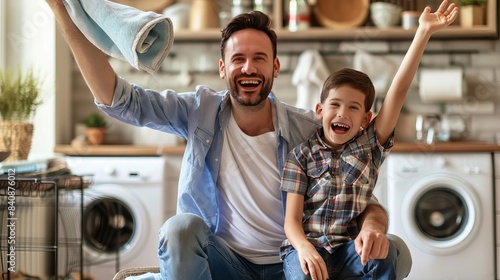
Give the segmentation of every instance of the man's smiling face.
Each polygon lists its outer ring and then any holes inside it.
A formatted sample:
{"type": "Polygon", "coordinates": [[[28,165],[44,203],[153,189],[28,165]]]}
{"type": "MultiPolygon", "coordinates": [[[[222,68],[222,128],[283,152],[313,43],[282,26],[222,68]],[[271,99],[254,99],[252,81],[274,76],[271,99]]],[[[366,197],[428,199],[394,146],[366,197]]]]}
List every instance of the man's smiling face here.
{"type": "Polygon", "coordinates": [[[234,33],[228,41],[225,48],[224,57],[219,63],[219,69],[220,77],[226,80],[227,86],[233,101],[244,106],[256,106],[262,103],[268,96],[272,88],[274,79],[278,76],[279,70],[279,62],[277,58],[273,58],[273,48],[270,40],[264,32],[259,31],[252,29],[244,29],[234,33]]]}

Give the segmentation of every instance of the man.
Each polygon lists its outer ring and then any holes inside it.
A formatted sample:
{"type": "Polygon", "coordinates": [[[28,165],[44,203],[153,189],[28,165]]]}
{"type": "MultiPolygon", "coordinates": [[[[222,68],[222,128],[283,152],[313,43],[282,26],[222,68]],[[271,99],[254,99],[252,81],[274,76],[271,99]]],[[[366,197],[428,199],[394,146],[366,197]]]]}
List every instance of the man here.
{"type": "MultiPolygon", "coordinates": [[[[78,65],[100,109],[112,116],[130,124],[155,128],[188,139],[179,184],[178,214],[167,221],[160,231],[159,258],[162,279],[283,279],[282,264],[278,257],[280,243],[283,239],[284,200],[279,188],[281,172],[285,158],[290,149],[310,136],[319,125],[312,113],[280,103],[271,92],[273,81],[279,74],[280,64],[276,49],[276,35],[270,28],[270,19],[262,13],[254,12],[235,18],[223,31],[221,44],[220,77],[226,81],[228,90],[217,92],[205,87],[198,87],[195,92],[178,94],[171,90],[160,93],[147,90],[117,78],[105,55],[90,43],[72,22],[60,0],[46,0],[53,11],[78,65]]],[[[379,205],[370,205],[359,220],[361,230],[358,236],[359,252],[364,260],[386,257],[389,246],[396,246],[386,238],[387,215],[379,205]]],[[[411,265],[408,261],[401,270],[404,277],[408,274],[411,265]]],[[[397,248],[405,247],[404,243],[397,248]]]]}

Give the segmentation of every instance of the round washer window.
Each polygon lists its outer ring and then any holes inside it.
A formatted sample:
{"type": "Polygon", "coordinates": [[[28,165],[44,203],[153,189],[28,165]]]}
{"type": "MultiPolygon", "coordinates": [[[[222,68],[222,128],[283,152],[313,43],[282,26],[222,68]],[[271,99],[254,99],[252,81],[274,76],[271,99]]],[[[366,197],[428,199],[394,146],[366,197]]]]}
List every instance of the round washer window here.
{"type": "Polygon", "coordinates": [[[131,241],[134,235],[135,223],[133,214],[126,204],[116,198],[104,197],[91,203],[85,208],[84,217],[85,225],[83,230],[85,239],[89,245],[98,250],[109,253],[116,252],[121,249],[131,241]]]}
{"type": "Polygon", "coordinates": [[[426,192],[418,198],[415,204],[415,221],[420,231],[426,236],[432,239],[439,240],[447,240],[452,239],[462,232],[468,219],[467,207],[463,198],[460,194],[450,189],[444,188],[435,188],[426,192]]]}
{"type": "Polygon", "coordinates": [[[469,183],[454,175],[437,173],[426,176],[416,181],[406,193],[401,205],[402,217],[401,221],[404,232],[415,246],[425,252],[434,255],[444,255],[456,253],[467,247],[476,237],[476,232],[480,229],[481,221],[481,203],[476,193],[469,183]]]}

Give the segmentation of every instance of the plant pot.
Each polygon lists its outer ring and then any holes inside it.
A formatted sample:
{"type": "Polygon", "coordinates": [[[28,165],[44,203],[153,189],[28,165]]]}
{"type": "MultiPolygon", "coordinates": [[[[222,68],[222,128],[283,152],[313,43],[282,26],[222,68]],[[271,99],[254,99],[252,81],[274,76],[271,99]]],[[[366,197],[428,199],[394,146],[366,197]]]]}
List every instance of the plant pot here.
{"type": "Polygon", "coordinates": [[[0,121],[0,151],[11,151],[10,156],[5,159],[4,162],[22,161],[27,159],[31,148],[33,132],[33,124],[25,122],[5,121],[0,121]]]}
{"type": "Polygon", "coordinates": [[[484,25],[485,23],[485,7],[484,5],[478,6],[468,5],[466,6],[462,6],[460,9],[460,24],[462,28],[471,28],[474,26],[480,25],[484,25]]]}
{"type": "Polygon", "coordinates": [[[104,143],[105,129],[103,128],[96,128],[86,127],[84,132],[87,139],[88,144],[93,145],[100,145],[104,143]]]}

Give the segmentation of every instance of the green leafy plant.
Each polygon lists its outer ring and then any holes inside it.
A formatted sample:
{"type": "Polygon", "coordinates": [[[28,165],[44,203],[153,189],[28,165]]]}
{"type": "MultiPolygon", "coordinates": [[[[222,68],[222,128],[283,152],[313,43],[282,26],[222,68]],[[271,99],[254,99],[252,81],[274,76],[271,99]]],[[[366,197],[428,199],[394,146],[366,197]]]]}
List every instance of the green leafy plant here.
{"type": "Polygon", "coordinates": [[[84,119],[83,123],[86,127],[97,128],[105,128],[107,124],[106,119],[100,114],[95,112],[91,114],[84,119]]]}
{"type": "Polygon", "coordinates": [[[11,70],[0,71],[0,116],[3,121],[19,121],[24,122],[29,120],[34,114],[38,106],[42,104],[41,93],[41,83],[31,69],[24,75],[22,74],[21,70],[18,70],[17,75],[14,75],[11,70]]]}
{"type": "Polygon", "coordinates": [[[467,6],[469,5],[478,6],[486,4],[487,0],[458,0],[458,3],[462,6],[467,6]]]}

